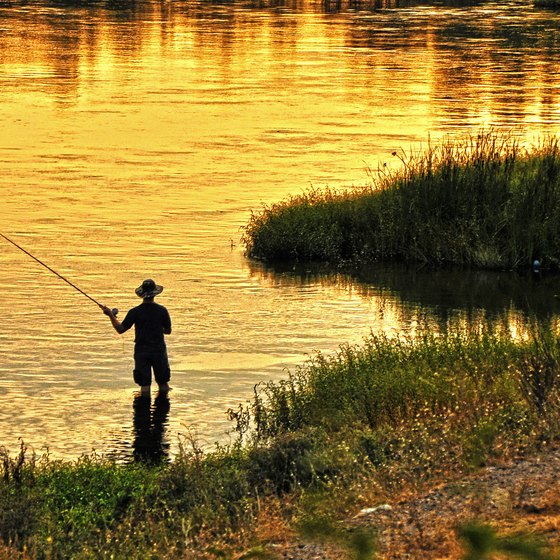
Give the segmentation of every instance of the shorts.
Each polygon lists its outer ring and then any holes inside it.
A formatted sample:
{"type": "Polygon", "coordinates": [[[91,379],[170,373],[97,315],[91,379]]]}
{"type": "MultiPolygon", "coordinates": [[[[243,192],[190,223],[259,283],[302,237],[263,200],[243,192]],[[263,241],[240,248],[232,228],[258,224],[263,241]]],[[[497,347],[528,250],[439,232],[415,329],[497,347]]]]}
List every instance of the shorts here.
{"type": "Polygon", "coordinates": [[[134,356],[135,364],[133,375],[135,383],[141,386],[146,386],[151,385],[152,379],[152,369],[154,374],[155,380],[158,385],[162,385],[168,383],[170,379],[170,368],[166,349],[162,350],[135,350],[134,356]]]}

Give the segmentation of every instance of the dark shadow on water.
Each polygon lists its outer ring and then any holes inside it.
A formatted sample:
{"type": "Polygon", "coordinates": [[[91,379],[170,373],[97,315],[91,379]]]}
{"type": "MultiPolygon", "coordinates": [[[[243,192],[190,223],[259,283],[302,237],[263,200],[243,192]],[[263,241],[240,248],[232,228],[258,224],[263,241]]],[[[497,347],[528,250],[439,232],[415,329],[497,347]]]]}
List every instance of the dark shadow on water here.
{"type": "Polygon", "coordinates": [[[390,265],[371,265],[356,272],[354,278],[367,290],[367,285],[387,288],[396,292],[400,298],[411,303],[429,307],[436,312],[448,309],[462,309],[466,311],[474,309],[483,309],[491,316],[498,316],[506,312],[514,310],[524,315],[530,315],[543,318],[560,311],[560,307],[555,297],[560,278],[557,274],[535,273],[530,270],[518,271],[503,271],[469,270],[455,268],[441,269],[425,267],[390,265]]]}
{"type": "Polygon", "coordinates": [[[495,271],[452,268],[432,268],[425,266],[388,263],[374,263],[349,272],[337,272],[324,266],[304,264],[286,264],[268,265],[258,262],[251,262],[251,273],[273,286],[302,286],[312,284],[347,288],[369,302],[375,301],[378,305],[391,300],[401,311],[403,321],[420,314],[445,329],[455,322],[476,322],[482,318],[496,324],[507,324],[514,315],[518,318],[536,318],[544,321],[560,315],[560,298],[556,297],[560,292],[560,275],[545,271],[536,273],[530,270],[518,271],[495,271]]]}
{"type": "Polygon", "coordinates": [[[170,403],[168,395],[159,393],[152,404],[151,395],[136,394],[133,403],[133,426],[134,430],[133,451],[133,461],[151,464],[158,464],[169,460],[169,444],[165,437],[170,409],[170,403]]]}

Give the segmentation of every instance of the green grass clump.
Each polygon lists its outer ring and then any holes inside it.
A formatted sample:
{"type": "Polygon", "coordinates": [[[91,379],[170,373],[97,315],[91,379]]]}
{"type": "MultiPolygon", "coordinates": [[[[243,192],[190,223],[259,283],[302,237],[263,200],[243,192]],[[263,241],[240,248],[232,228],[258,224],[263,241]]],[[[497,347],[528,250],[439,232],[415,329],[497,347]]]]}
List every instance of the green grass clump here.
{"type": "Polygon", "coordinates": [[[401,159],[402,167],[399,171],[382,175],[369,187],[341,193],[330,190],[313,190],[266,207],[260,213],[252,213],[245,230],[244,240],[247,255],[268,261],[291,260],[322,261],[336,264],[374,260],[411,260],[435,263],[451,263],[489,268],[509,268],[530,264],[536,257],[552,268],[560,265],[560,234],[557,225],[560,219],[560,150],[557,137],[549,137],[531,149],[523,149],[515,138],[490,132],[482,132],[457,143],[447,140],[436,146],[430,145],[424,153],[408,155],[392,154],[401,159]]]}
{"type": "Polygon", "coordinates": [[[513,406],[521,397],[516,381],[505,364],[517,369],[525,352],[509,338],[487,333],[456,334],[440,337],[427,333],[418,340],[371,335],[361,346],[343,346],[337,354],[329,356],[317,355],[283,381],[265,385],[253,404],[257,435],[267,437],[311,425],[324,427],[330,430],[353,423],[361,423],[372,429],[421,414],[433,415],[445,410],[451,410],[469,403],[475,405],[509,401],[513,406]]]}
{"type": "Polygon", "coordinates": [[[459,531],[459,536],[466,542],[468,551],[463,560],[484,560],[496,556],[507,558],[514,558],[530,560],[555,560],[552,556],[543,551],[543,547],[541,543],[537,542],[529,535],[510,537],[499,536],[490,526],[474,523],[470,523],[461,527],[459,531]]]}
{"type": "Polygon", "coordinates": [[[276,441],[278,437],[315,430],[331,441],[344,441],[352,450],[350,455],[363,457],[375,469],[389,465],[409,465],[409,472],[402,475],[409,479],[430,476],[447,468],[460,469],[480,466],[499,449],[503,451],[535,440],[535,432],[547,442],[558,430],[560,394],[560,345],[553,329],[534,326],[531,335],[523,342],[513,340],[509,334],[488,331],[451,333],[440,337],[427,332],[414,340],[371,335],[361,346],[345,346],[329,357],[318,354],[284,380],[262,385],[247,412],[253,419],[252,437],[258,442],[276,441]]]}
{"type": "Polygon", "coordinates": [[[159,465],[121,464],[95,455],[68,463],[35,457],[23,444],[15,456],[0,448],[0,558],[43,559],[128,559],[241,558],[243,550],[251,549],[250,558],[268,552],[255,539],[253,528],[269,501],[285,502],[285,515],[301,525],[307,535],[334,540],[352,557],[371,558],[375,535],[344,530],[336,522],[336,516],[370,504],[371,495],[389,496],[396,490],[479,467],[493,457],[506,456],[523,449],[542,446],[557,437],[560,417],[560,344],[552,327],[534,327],[526,341],[513,340],[505,333],[483,331],[419,336],[413,340],[370,336],[361,346],[345,346],[332,356],[317,355],[284,380],[257,388],[253,401],[231,413],[238,436],[231,445],[204,452],[194,441],[184,440],[177,458],[159,465]]]}

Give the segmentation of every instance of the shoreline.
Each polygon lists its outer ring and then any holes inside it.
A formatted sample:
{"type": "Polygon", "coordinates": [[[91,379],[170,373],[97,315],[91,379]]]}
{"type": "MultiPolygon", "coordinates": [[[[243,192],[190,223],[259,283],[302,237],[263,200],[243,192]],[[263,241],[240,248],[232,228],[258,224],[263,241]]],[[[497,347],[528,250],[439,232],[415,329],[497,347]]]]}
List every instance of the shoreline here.
{"type": "MultiPolygon", "coordinates": [[[[97,558],[101,555],[130,559],[150,557],[168,560],[263,557],[283,535],[291,536],[299,550],[316,551],[327,536],[332,546],[349,550],[359,541],[373,551],[375,527],[380,519],[388,526],[427,494],[430,504],[430,489],[455,505],[453,493],[466,494],[456,482],[489,473],[488,465],[498,466],[522,457],[550,456],[557,463],[560,390],[560,341],[555,329],[536,326],[526,341],[514,341],[504,333],[460,333],[438,336],[426,333],[416,341],[373,337],[358,347],[342,346],[336,356],[317,355],[283,381],[263,386],[251,404],[231,413],[237,441],[206,454],[194,439],[185,439],[180,454],[174,461],[120,465],[99,456],[84,457],[73,463],[36,459],[22,446],[16,457],[0,447],[0,536],[10,552],[0,559],[97,558]],[[315,544],[300,549],[303,533],[315,544]],[[365,509],[368,513],[357,520],[368,520],[362,527],[354,517],[365,509]],[[370,518],[371,508],[389,504],[370,518]],[[153,551],[155,542],[161,554],[153,551]]],[[[556,492],[545,505],[552,516],[558,505],[556,492]]],[[[388,537],[388,551],[397,547],[388,537]]],[[[435,543],[440,525],[435,523],[435,543]]]]}
{"type": "MultiPolygon", "coordinates": [[[[476,472],[432,483],[417,490],[403,491],[385,504],[377,504],[343,520],[342,524],[350,530],[360,528],[377,535],[377,552],[375,558],[382,560],[401,560],[405,558],[445,558],[451,560],[463,560],[469,548],[468,540],[461,536],[461,527],[477,527],[482,532],[488,529],[499,540],[513,537],[542,545],[535,550],[549,549],[554,554],[560,553],[560,448],[556,446],[548,450],[526,456],[521,456],[482,467],[476,472]]],[[[341,549],[332,544],[310,542],[293,535],[285,539],[279,536],[267,544],[267,548],[280,559],[293,560],[340,560],[341,549]]]]}

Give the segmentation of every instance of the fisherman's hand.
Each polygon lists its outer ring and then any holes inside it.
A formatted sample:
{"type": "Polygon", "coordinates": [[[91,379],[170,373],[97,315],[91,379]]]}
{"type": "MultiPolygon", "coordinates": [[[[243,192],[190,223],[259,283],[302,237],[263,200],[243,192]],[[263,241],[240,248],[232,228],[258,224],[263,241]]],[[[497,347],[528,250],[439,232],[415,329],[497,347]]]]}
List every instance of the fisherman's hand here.
{"type": "Polygon", "coordinates": [[[112,310],[106,306],[101,306],[103,313],[108,316],[111,317],[113,316],[112,310]]]}

